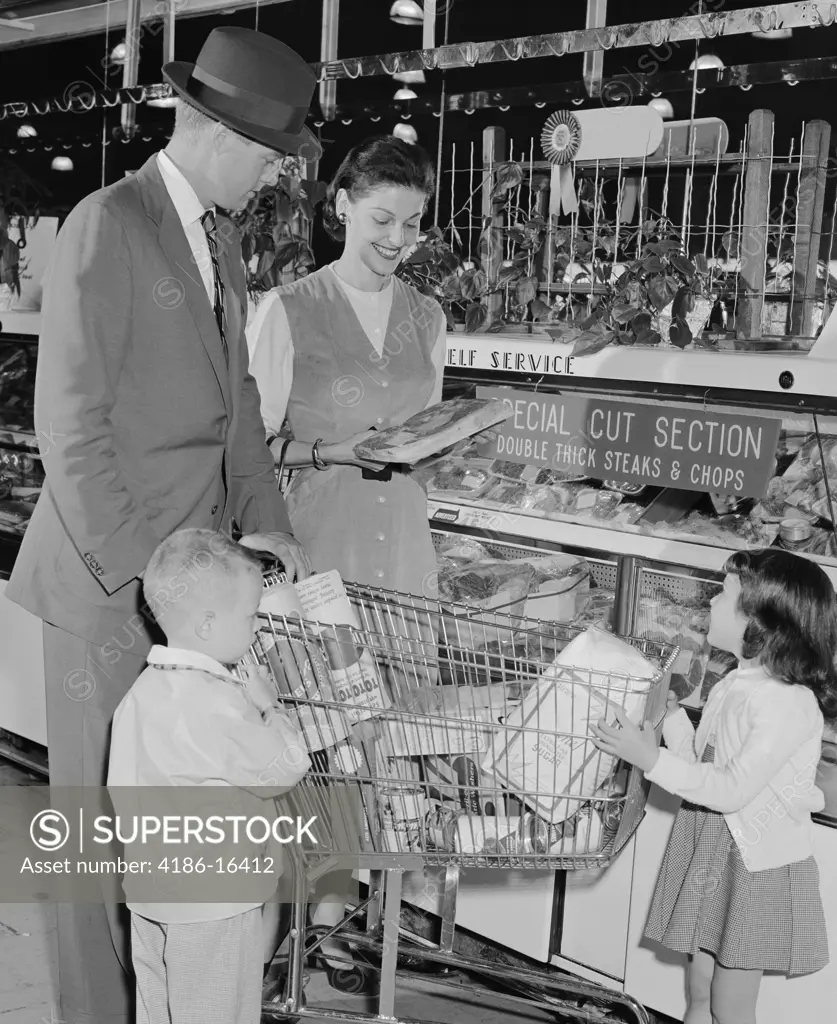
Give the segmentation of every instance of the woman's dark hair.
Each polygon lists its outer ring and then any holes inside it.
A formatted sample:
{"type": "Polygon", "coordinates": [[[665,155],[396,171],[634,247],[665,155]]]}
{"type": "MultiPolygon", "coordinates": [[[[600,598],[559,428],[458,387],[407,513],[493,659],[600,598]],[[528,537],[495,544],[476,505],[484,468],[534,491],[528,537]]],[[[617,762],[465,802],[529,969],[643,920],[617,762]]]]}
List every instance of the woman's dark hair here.
{"type": "Polygon", "coordinates": [[[824,571],[813,561],[779,548],[735,552],[725,563],[724,572],[737,576],[741,585],[739,608],[749,621],[744,633],[742,654],[746,659],[757,658],[771,675],[788,683],[805,686],[812,690],[826,718],[837,718],[837,674],[834,663],[837,646],[837,603],[833,586],[824,571]]]}
{"type": "Polygon", "coordinates": [[[429,154],[416,144],[407,143],[393,136],[377,136],[368,139],[356,146],[347,154],[328,187],[323,210],[323,221],[325,229],[332,238],[339,240],[345,239],[345,227],[337,220],[336,195],[340,189],[345,189],[353,201],[367,196],[377,188],[397,186],[416,190],[429,198],[435,191],[435,170],[429,154]]]}

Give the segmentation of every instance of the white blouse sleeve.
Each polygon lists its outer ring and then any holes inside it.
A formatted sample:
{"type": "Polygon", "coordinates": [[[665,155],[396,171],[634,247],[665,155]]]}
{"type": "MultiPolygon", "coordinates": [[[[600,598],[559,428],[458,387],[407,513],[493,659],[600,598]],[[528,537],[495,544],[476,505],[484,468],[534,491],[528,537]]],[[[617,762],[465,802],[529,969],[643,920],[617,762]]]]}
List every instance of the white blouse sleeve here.
{"type": "Polygon", "coordinates": [[[432,353],[432,359],[436,372],[436,379],[428,407],[436,404],[442,401],[443,378],[446,361],[447,337],[447,324],[444,320],[440,332],[434,345],[432,353]]]}
{"type": "Polygon", "coordinates": [[[267,433],[279,433],[285,420],[293,378],[293,363],[294,351],[287,314],[278,293],[273,291],[261,301],[246,332],[250,363],[249,368],[257,383],[261,399],[261,412],[267,433]]]}

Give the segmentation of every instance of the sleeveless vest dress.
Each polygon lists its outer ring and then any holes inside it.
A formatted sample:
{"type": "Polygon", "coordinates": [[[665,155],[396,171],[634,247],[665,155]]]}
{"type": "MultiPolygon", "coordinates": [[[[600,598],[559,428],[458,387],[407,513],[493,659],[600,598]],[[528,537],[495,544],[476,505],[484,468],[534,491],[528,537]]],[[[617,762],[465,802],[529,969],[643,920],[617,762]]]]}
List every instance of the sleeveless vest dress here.
{"type": "MultiPolygon", "coordinates": [[[[378,356],[332,268],[327,267],[277,290],[287,315],[294,351],[294,377],[286,414],[295,439],[304,443],[340,441],[370,428],[381,430],[400,423],[427,407],[437,378],[431,355],[445,317],[439,305],[396,277],[392,279],[393,299],[382,354],[378,356]]],[[[360,467],[334,466],[323,472],[309,467],[297,473],[286,499],[295,535],[308,551],[315,571],[338,570],[344,580],[416,595],[436,596],[428,586],[437,565],[428,522],[425,492],[408,473],[393,472],[391,480],[364,479],[360,467]]],[[[421,624],[419,635],[427,637],[426,623],[421,624]]],[[[391,615],[386,617],[393,632],[391,615]]]]}

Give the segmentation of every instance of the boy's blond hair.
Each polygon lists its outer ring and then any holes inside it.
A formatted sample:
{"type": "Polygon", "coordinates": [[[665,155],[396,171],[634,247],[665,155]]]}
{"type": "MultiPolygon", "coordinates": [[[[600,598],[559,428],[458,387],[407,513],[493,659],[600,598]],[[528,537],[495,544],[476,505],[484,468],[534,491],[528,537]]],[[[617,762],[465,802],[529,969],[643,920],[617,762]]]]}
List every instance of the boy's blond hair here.
{"type": "Polygon", "coordinates": [[[158,619],[168,606],[180,602],[184,605],[188,603],[190,594],[197,595],[199,586],[203,592],[217,582],[231,590],[230,583],[244,571],[261,573],[261,563],[248,549],[234,542],[221,533],[204,529],[189,528],[177,531],[171,535],[156,548],[148,564],[143,581],[144,596],[151,613],[158,619]]]}

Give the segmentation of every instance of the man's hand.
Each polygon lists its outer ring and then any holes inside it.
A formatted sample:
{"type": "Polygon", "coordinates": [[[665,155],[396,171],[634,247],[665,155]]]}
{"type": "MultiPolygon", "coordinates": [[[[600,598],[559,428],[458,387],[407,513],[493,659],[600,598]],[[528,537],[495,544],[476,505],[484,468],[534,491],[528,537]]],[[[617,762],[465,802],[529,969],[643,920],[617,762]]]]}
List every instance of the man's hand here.
{"type": "Polygon", "coordinates": [[[278,533],[258,533],[245,536],[239,541],[241,545],[255,550],[268,551],[280,559],[285,567],[288,576],[292,581],[305,579],[313,573],[310,561],[304,549],[291,534],[278,533]]]}

